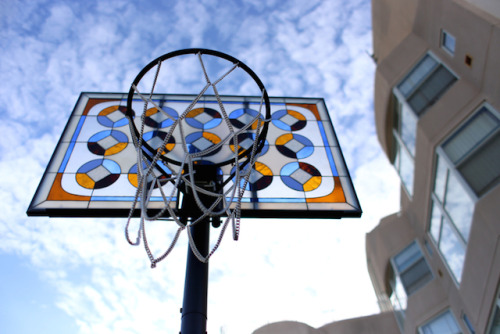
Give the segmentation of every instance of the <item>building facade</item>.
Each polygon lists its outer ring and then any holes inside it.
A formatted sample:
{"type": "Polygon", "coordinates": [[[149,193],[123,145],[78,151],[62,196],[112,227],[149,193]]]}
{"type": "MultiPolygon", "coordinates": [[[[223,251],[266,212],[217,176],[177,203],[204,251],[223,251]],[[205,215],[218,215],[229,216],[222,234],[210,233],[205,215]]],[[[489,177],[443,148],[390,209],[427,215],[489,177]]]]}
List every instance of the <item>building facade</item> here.
{"type": "Polygon", "coordinates": [[[367,265],[381,310],[379,315],[336,322],[317,329],[299,323],[285,322],[266,325],[253,333],[259,334],[276,333],[317,333],[328,334],[371,333],[438,334],[475,333],[500,334],[500,0],[372,0],[374,60],[377,64],[375,83],[375,119],[379,143],[401,178],[401,211],[385,218],[366,237],[367,265]]]}
{"type": "Polygon", "coordinates": [[[375,83],[375,115],[378,138],[387,156],[399,174],[401,181],[401,211],[384,219],[366,238],[368,268],[382,310],[393,311],[401,333],[500,333],[500,112],[500,0],[420,0],[416,1],[372,0],[374,57],[377,63],[375,83]]]}

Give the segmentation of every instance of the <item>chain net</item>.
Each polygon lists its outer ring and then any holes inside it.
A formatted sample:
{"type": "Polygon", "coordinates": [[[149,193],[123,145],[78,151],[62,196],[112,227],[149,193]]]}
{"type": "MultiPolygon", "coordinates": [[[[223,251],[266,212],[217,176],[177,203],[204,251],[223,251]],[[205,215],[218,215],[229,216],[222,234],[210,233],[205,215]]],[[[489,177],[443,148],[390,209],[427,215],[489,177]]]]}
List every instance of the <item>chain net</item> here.
{"type": "Polygon", "coordinates": [[[137,155],[137,175],[138,185],[133,204],[130,210],[125,228],[125,235],[129,244],[138,246],[142,242],[153,267],[168,256],[176,244],[182,232],[187,229],[189,244],[195,256],[205,264],[218,248],[228,227],[232,227],[233,239],[238,240],[240,229],[241,201],[260,150],[259,141],[264,122],[269,122],[262,113],[264,96],[264,91],[262,91],[258,114],[241,128],[237,129],[232,125],[216,86],[237,68],[239,64],[234,64],[229,70],[215,80],[211,80],[206,70],[202,56],[199,52],[197,56],[204,75],[205,86],[184,111],[177,118],[165,111],[153,98],[162,62],[158,61],[154,78],[150,92],[146,93],[140,92],[137,85],[132,85],[135,95],[142,101],[143,107],[140,116],[140,128],[133,129],[133,120],[128,121],[137,155]],[[212,88],[228,133],[221,141],[203,150],[190,152],[184,130],[186,117],[209,89],[212,88]],[[199,183],[194,168],[203,158],[212,154],[225,145],[234,145],[231,158],[232,171],[230,176],[220,184],[214,184],[211,188],[199,183]],[[164,139],[155,152],[144,150],[144,138],[146,111],[153,107],[173,122],[164,139]],[[166,219],[163,217],[168,217],[176,223],[177,229],[170,243],[164,252],[156,257],[151,250],[147,235],[147,222],[166,219]],[[204,221],[208,217],[219,217],[224,216],[217,240],[206,256],[200,253],[192,237],[190,227],[204,221]],[[200,217],[191,217],[189,221],[179,215],[180,210],[174,209],[179,193],[180,188],[191,193],[201,213],[200,217]],[[180,135],[176,140],[180,140],[183,151],[183,158],[176,165],[161,158],[168,150],[167,146],[175,131],[180,135]],[[239,142],[240,134],[252,132],[255,141],[242,158],[239,142]],[[136,209],[140,210],[139,225],[134,239],[131,237],[130,226],[136,209]],[[158,210],[158,202],[155,202],[155,210],[150,209],[152,193],[156,188],[161,195],[162,202],[158,210]],[[212,198],[208,205],[199,198],[212,198]],[[170,191],[165,190],[167,182],[173,184],[170,191]]]}

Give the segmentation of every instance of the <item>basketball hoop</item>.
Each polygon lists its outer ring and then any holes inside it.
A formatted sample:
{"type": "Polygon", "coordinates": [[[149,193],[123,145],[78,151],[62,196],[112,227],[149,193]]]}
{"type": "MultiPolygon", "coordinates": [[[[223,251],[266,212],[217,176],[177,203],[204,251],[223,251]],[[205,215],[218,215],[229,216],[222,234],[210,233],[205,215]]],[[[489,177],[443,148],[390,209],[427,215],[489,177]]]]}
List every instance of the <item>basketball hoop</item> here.
{"type": "Polygon", "coordinates": [[[231,56],[217,51],[202,49],[186,49],[165,54],[146,65],[134,80],[128,93],[126,115],[129,120],[130,129],[137,154],[137,189],[125,229],[126,239],[132,245],[139,245],[142,239],[152,267],[167,257],[175,245],[182,231],[187,228],[190,246],[193,252],[200,261],[206,263],[219,246],[228,225],[232,224],[234,240],[238,240],[242,197],[249,180],[251,171],[265,143],[271,114],[270,101],[266,90],[260,79],[248,66],[231,56]],[[185,109],[178,115],[169,112],[168,106],[162,105],[153,97],[157,90],[167,88],[160,80],[176,80],[176,75],[182,77],[183,73],[176,74],[174,69],[168,67],[167,62],[181,57],[195,57],[204,83],[193,100],[187,101],[185,109]],[[235,73],[247,75],[244,80],[255,83],[260,95],[258,113],[244,115],[235,124],[226,111],[227,102],[218,88],[235,73]],[[146,229],[147,222],[162,219],[169,216],[177,225],[177,232],[164,253],[157,257],[152,253],[147,240],[146,229]],[[193,240],[190,228],[208,217],[212,220],[212,226],[222,225],[217,241],[207,256],[202,254],[193,240]],[[132,241],[129,235],[129,225],[136,209],[140,209],[140,224],[136,240],[132,241]],[[156,202],[155,210],[151,210],[151,193],[160,191],[163,202],[159,210],[156,202]],[[179,197],[187,197],[196,203],[197,210],[190,207],[188,214],[184,203],[179,202],[179,197]],[[219,169],[224,166],[231,166],[231,173],[224,179],[219,169]],[[214,76],[209,70],[210,62],[215,62],[217,70],[214,76]],[[169,125],[160,129],[151,118],[169,125]],[[252,145],[245,147],[239,143],[253,138],[252,145]],[[207,99],[213,102],[210,109],[205,106],[207,99]],[[181,139],[181,143],[172,143],[173,138],[181,139]],[[170,191],[166,190],[165,184],[171,184],[170,191]],[[137,113],[138,105],[142,105],[142,111],[137,113]],[[224,222],[220,223],[220,216],[225,216],[224,222]],[[151,133],[155,133],[155,140],[151,140],[151,133]],[[202,131],[193,132],[196,127],[202,131]],[[210,132],[205,130],[213,128],[210,132]]]}

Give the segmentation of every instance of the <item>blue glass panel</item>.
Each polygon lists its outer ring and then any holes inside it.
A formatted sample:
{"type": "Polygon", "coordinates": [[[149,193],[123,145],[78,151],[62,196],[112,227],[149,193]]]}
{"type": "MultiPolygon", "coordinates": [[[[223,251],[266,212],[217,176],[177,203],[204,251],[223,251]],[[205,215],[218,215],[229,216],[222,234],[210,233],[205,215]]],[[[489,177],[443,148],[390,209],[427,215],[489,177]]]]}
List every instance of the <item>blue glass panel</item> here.
{"type": "Polygon", "coordinates": [[[317,122],[323,141],[327,155],[328,160],[330,164],[333,175],[334,176],[338,176],[338,172],[333,157],[331,150],[325,131],[324,127],[322,122],[317,122]]]}

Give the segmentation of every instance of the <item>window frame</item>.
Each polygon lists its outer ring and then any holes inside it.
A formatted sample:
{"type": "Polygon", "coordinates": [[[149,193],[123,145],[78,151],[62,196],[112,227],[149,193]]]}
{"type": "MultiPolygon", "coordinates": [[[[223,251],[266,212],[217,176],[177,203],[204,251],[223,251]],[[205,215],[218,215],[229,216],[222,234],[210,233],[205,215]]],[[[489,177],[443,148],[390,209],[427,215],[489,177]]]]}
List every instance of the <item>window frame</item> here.
{"type": "Polygon", "coordinates": [[[453,56],[455,55],[456,47],[456,40],[455,36],[451,34],[447,31],[444,29],[441,30],[440,46],[442,49],[446,51],[449,55],[453,56]],[[453,48],[451,49],[449,45],[446,43],[447,39],[453,40],[453,48]]]}
{"type": "Polygon", "coordinates": [[[452,70],[430,51],[424,54],[411,68],[392,90],[393,98],[392,108],[393,116],[392,132],[394,143],[391,155],[392,163],[397,171],[404,189],[409,198],[413,197],[414,187],[415,161],[418,123],[421,115],[446,93],[459,78],[452,70]],[[421,94],[422,89],[426,87],[429,83],[429,79],[443,67],[449,74],[455,78],[452,82],[442,88],[433,100],[429,100],[425,107],[418,112],[413,109],[409,101],[415,94],[421,94]],[[403,129],[408,129],[403,126],[403,113],[407,119],[409,117],[413,118],[407,123],[413,126],[411,136],[414,141],[409,149],[404,137],[403,129]],[[411,181],[404,177],[401,166],[403,158],[410,158],[412,165],[411,170],[404,169],[405,172],[412,172],[411,181]],[[414,75],[427,67],[421,64],[434,61],[434,64],[424,73],[414,75]],[[402,91],[401,87],[405,87],[406,94],[402,91]],[[416,78],[417,82],[411,82],[416,78]],[[428,57],[432,61],[427,61],[428,57]],[[424,66],[421,70],[419,66],[424,66]]]}
{"type": "Polygon", "coordinates": [[[394,274],[400,281],[406,295],[408,297],[415,293],[433,279],[434,279],[434,275],[421,246],[417,240],[414,240],[401,249],[398,253],[391,257],[390,262],[393,269],[394,274]],[[405,285],[402,279],[403,275],[409,272],[417,266],[422,261],[424,261],[430,275],[430,276],[426,281],[422,283],[418,283],[416,289],[412,286],[405,286],[405,285]],[[396,258],[401,255],[406,251],[410,250],[414,245],[418,251],[420,256],[411,262],[407,267],[400,271],[397,263],[396,262],[396,258]]]}
{"type": "Polygon", "coordinates": [[[460,331],[459,333],[444,333],[447,334],[464,334],[462,327],[459,324],[455,316],[449,307],[447,309],[443,311],[432,317],[423,324],[419,326],[418,327],[418,334],[425,334],[424,330],[422,329],[426,326],[428,326],[439,319],[446,315],[449,315],[451,320],[453,320],[453,321],[456,326],[460,331]]]}
{"type": "Polygon", "coordinates": [[[417,119],[422,115],[444,95],[455,82],[459,80],[459,76],[453,71],[432,52],[428,51],[415,63],[407,73],[393,88],[393,93],[400,102],[405,102],[415,115],[417,119]],[[442,87],[439,93],[431,100],[426,104],[424,108],[419,111],[414,110],[411,106],[409,100],[413,98],[418,93],[422,92],[424,87],[428,87],[423,84],[429,84],[429,80],[442,68],[443,68],[456,79],[450,83],[446,87],[442,87]],[[435,62],[435,63],[430,70],[429,70],[410,88],[406,94],[403,91],[400,87],[404,86],[404,83],[411,78],[414,73],[416,73],[420,66],[425,63],[427,56],[435,62]]]}
{"type": "Polygon", "coordinates": [[[495,178],[485,187],[486,190],[478,194],[474,190],[462,174],[459,169],[465,163],[469,161],[478,152],[500,134],[500,125],[495,128],[455,162],[450,158],[443,147],[453,139],[457,137],[470,123],[485,108],[500,122],[500,114],[490,105],[486,102],[483,102],[464,120],[443,140],[435,150],[434,159],[433,185],[430,198],[430,206],[427,231],[440,256],[457,286],[460,285],[466,260],[468,241],[470,231],[472,227],[475,208],[477,201],[492,189],[499,185],[500,181],[495,178]],[[459,227],[460,221],[456,221],[451,215],[447,206],[447,195],[449,191],[449,185],[450,175],[456,181],[468,201],[472,207],[470,214],[470,221],[467,222],[467,235],[463,234],[459,227]],[[461,264],[460,273],[459,277],[448,261],[450,258],[441,250],[442,234],[444,224],[448,224],[463,251],[463,260],[461,264]],[[438,180],[439,164],[444,164],[445,171],[444,180],[439,180],[442,184],[443,189],[436,189],[438,180]],[[434,212],[436,208],[439,212],[439,227],[432,227],[436,216],[434,212]],[[434,231],[439,232],[436,239],[434,231]]]}

